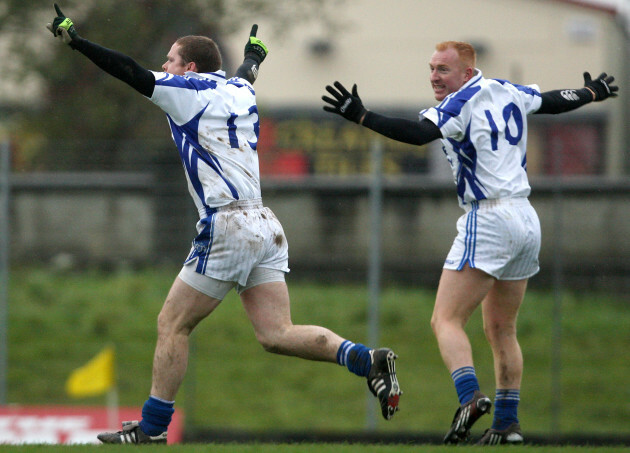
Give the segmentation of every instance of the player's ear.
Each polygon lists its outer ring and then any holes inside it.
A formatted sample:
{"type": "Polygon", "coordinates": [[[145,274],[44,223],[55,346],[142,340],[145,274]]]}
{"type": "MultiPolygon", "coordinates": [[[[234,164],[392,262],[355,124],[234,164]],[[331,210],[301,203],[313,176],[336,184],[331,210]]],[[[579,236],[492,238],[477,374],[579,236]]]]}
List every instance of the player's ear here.
{"type": "Polygon", "coordinates": [[[195,62],[188,62],[185,67],[185,71],[198,72],[199,72],[197,66],[195,62]]]}
{"type": "Polygon", "coordinates": [[[465,73],[465,82],[468,82],[473,77],[474,73],[474,68],[470,67],[467,67],[465,73]]]}

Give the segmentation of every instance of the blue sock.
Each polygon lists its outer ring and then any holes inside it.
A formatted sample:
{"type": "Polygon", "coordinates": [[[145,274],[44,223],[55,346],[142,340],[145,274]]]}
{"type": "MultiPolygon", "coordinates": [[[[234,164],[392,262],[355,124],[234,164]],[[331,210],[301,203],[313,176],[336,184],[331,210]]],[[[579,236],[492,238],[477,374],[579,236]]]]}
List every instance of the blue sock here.
{"type": "Polygon", "coordinates": [[[492,429],[503,430],[510,426],[513,423],[518,423],[517,411],[520,398],[520,389],[497,389],[495,397],[495,408],[492,429]]]}
{"type": "Polygon", "coordinates": [[[172,416],[174,412],[174,402],[162,400],[151,395],[142,408],[142,420],[140,423],[140,428],[146,435],[155,436],[167,431],[168,425],[170,424],[172,416]]]}
{"type": "Polygon", "coordinates": [[[454,371],[451,375],[452,379],[453,379],[460,403],[461,406],[472,399],[475,391],[480,390],[474,367],[470,366],[462,367],[454,371]]]}
{"type": "Polygon", "coordinates": [[[345,340],[340,346],[337,352],[337,363],[342,366],[347,366],[348,370],[361,377],[367,377],[371,368],[371,360],[369,352],[371,350],[362,344],[355,344],[350,341],[345,340]]]}

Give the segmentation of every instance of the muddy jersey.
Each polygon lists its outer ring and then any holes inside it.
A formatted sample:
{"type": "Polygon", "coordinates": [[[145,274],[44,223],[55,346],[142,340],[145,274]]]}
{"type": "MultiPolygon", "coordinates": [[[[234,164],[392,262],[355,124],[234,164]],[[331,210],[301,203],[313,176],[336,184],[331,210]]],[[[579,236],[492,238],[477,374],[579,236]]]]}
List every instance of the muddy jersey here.
{"type": "Polygon", "coordinates": [[[261,196],[258,156],[256,150],[259,132],[259,120],[254,89],[248,81],[240,78],[226,79],[224,71],[202,74],[187,72],[184,77],[161,72],[153,72],[156,81],[154,92],[150,99],[166,113],[173,138],[179,152],[187,178],[189,191],[202,218],[209,216],[212,209],[239,200],[257,199],[261,196]]]}

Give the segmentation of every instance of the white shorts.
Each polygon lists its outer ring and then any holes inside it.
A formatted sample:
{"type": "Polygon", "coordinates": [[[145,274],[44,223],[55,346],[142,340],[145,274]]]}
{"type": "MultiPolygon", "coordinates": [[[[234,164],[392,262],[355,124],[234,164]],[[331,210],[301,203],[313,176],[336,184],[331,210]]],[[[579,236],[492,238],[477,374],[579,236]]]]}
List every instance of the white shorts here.
{"type": "Polygon", "coordinates": [[[271,210],[263,206],[260,199],[233,202],[226,206],[211,209],[210,215],[200,220],[197,224],[198,235],[193,241],[191,250],[183,265],[187,272],[191,270],[198,274],[227,282],[233,282],[246,288],[251,271],[259,267],[279,271],[283,273],[289,272],[288,263],[288,243],[281,224],[271,210]]]}
{"type": "Polygon", "coordinates": [[[444,263],[444,269],[460,270],[467,264],[472,268],[477,268],[500,280],[519,280],[531,277],[539,271],[539,255],[541,240],[541,233],[539,219],[534,209],[526,198],[486,200],[471,203],[467,208],[467,213],[460,217],[457,222],[458,234],[444,263]]]}

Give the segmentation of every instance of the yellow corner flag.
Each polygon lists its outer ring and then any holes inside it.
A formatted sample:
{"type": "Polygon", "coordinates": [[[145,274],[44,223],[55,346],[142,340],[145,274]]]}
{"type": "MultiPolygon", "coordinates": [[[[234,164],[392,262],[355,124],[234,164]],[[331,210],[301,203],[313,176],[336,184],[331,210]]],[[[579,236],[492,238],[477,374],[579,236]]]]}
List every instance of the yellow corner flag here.
{"type": "Polygon", "coordinates": [[[111,346],[105,348],[87,363],[81,367],[73,371],[66,382],[66,391],[69,396],[76,398],[95,396],[103,394],[110,390],[115,385],[114,370],[114,350],[111,346]]]}

